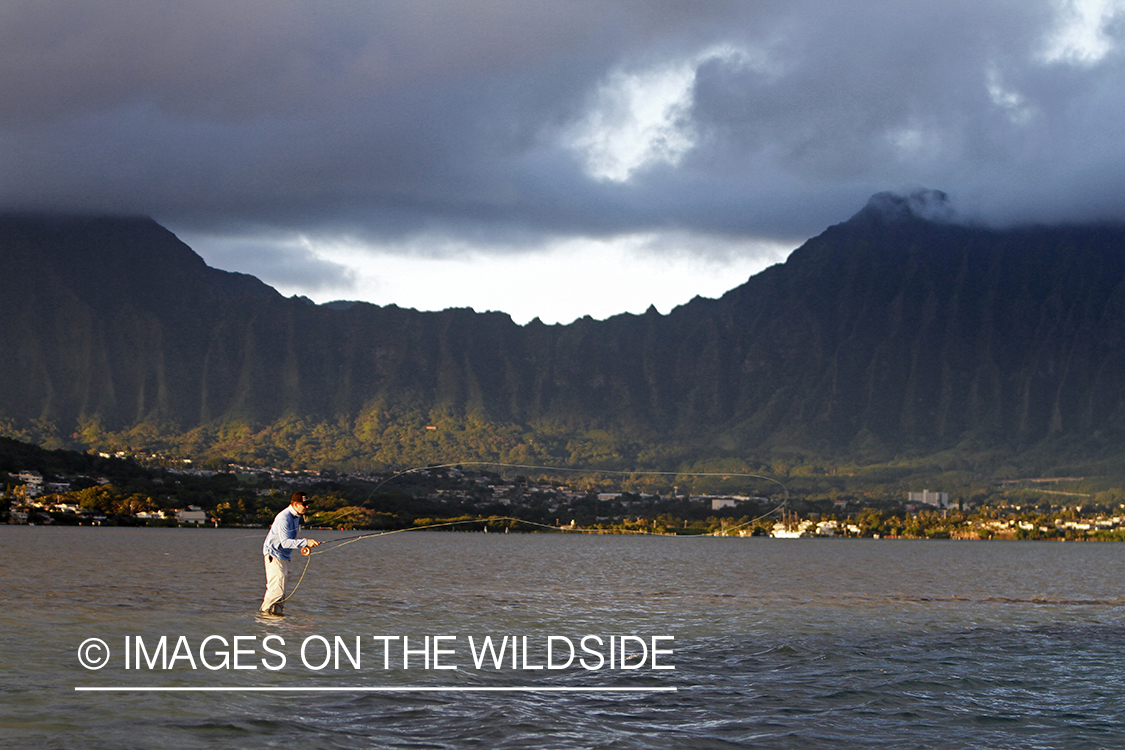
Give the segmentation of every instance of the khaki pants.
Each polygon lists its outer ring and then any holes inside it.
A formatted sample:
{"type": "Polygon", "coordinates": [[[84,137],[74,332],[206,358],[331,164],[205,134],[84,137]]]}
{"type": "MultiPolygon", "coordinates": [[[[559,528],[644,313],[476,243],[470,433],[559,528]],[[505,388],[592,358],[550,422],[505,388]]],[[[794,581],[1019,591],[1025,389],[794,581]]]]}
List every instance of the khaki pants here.
{"type": "Polygon", "coordinates": [[[264,557],[266,576],[266,591],[261,607],[262,612],[280,613],[281,601],[283,599],[288,571],[289,561],[268,555],[264,557]]]}

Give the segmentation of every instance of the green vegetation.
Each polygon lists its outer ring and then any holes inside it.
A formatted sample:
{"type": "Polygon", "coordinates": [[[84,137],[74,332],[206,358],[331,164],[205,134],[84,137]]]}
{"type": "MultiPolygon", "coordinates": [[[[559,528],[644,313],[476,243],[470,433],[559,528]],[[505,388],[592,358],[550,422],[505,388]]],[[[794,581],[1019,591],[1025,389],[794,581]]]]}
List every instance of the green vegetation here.
{"type": "Polygon", "coordinates": [[[1119,289],[1125,272],[1123,227],[989,230],[919,221],[887,223],[863,213],[807,242],[787,260],[715,300],[697,299],[667,314],[625,315],[558,326],[517,325],[504,315],[453,309],[432,313],[362,304],[328,307],[286,298],[251,277],[209,269],[193,251],[149,219],[0,217],[9,316],[0,339],[0,433],[47,447],[193,458],[198,466],[242,465],[355,472],[446,462],[495,461],[601,470],[697,470],[712,466],[806,484],[808,494],[892,495],[917,481],[955,491],[1005,478],[1068,476],[1115,478],[1125,438],[1125,385],[1116,342],[1125,336],[1119,289]]]}
{"type": "Polygon", "coordinates": [[[542,526],[612,533],[769,535],[782,507],[806,521],[828,523],[833,535],[890,538],[1125,540],[1125,481],[1071,476],[984,481],[967,472],[921,463],[858,467],[777,461],[752,477],[730,460],[699,464],[672,475],[585,473],[522,470],[514,476],[469,466],[428,469],[398,474],[349,474],[334,472],[295,472],[225,465],[220,471],[178,468],[175,460],[148,457],[146,467],[132,460],[40,448],[0,437],[0,469],[9,474],[0,513],[23,513],[29,522],[65,524],[176,525],[175,510],[197,506],[205,511],[210,524],[225,526],[264,526],[287,504],[294,487],[302,487],[313,500],[308,526],[339,529],[386,530],[455,523],[458,530],[542,530],[542,526]],[[922,484],[948,492],[955,507],[945,510],[905,505],[906,491],[922,489],[922,484]],[[44,483],[65,482],[70,486],[32,499],[16,472],[36,472],[44,483]],[[750,497],[716,512],[702,495],[750,497]],[[720,476],[690,476],[690,472],[720,476]]]}

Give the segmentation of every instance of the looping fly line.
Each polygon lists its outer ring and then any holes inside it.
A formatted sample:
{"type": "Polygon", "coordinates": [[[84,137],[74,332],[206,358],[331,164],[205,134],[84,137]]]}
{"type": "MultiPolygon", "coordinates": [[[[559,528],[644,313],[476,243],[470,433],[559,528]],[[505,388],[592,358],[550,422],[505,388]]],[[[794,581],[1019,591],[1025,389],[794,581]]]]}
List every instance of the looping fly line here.
{"type": "MultiPolygon", "coordinates": [[[[770,511],[746,522],[726,529],[727,532],[738,530],[774,514],[786,506],[788,501],[788,489],[780,481],[760,475],[732,473],[649,471],[619,471],[615,470],[593,471],[569,467],[555,467],[492,462],[472,461],[410,468],[393,474],[378,484],[372,492],[372,496],[384,485],[396,478],[414,472],[469,466],[493,466],[533,470],[589,473],[634,476],[638,475],[733,478],[740,477],[760,479],[772,482],[781,486],[785,493],[785,499],[770,511]]],[[[336,540],[333,545],[323,550],[309,550],[301,575],[291,592],[279,601],[283,603],[294,595],[304,578],[313,555],[329,552],[357,541],[412,531],[421,531],[467,524],[486,524],[497,521],[508,521],[514,524],[522,524],[561,533],[604,534],[605,530],[552,526],[509,516],[499,517],[494,516],[488,518],[466,519],[363,534],[336,540]]],[[[642,530],[619,530],[611,533],[650,536],[673,537],[680,539],[697,538],[699,535],[660,534],[642,530]]]]}
{"type": "Polygon", "coordinates": [[[410,468],[393,474],[375,486],[372,494],[384,485],[399,477],[410,473],[430,470],[468,466],[491,466],[542,471],[564,472],[621,476],[669,476],[725,478],[749,478],[760,479],[778,484],[783,490],[788,499],[788,489],[780,481],[766,476],[734,472],[695,472],[639,470],[635,471],[613,470],[595,470],[571,467],[542,466],[483,461],[468,461],[410,468]]]}

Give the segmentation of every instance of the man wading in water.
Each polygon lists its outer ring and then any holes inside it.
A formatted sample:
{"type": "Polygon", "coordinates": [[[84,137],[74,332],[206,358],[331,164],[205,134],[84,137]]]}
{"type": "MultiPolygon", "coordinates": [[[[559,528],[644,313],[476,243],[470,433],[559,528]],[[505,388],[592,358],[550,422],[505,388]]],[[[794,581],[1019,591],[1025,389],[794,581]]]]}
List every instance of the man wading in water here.
{"type": "Polygon", "coordinates": [[[261,607],[262,613],[280,616],[283,612],[283,601],[291,549],[299,548],[304,556],[309,556],[311,548],[319,546],[319,542],[311,539],[300,539],[296,538],[301,518],[308,508],[307,496],[301,491],[293,493],[290,505],[276,515],[263,546],[266,575],[266,591],[261,607]]]}

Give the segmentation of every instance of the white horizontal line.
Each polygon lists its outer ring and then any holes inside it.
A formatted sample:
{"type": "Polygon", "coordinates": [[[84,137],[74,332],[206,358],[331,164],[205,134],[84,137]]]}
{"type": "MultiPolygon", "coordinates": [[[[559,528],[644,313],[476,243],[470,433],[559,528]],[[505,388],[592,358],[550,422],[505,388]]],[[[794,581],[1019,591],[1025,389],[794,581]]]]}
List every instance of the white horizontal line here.
{"type": "Polygon", "coordinates": [[[448,687],[426,686],[378,687],[317,687],[313,686],[303,687],[286,686],[266,687],[131,687],[106,686],[104,687],[74,687],[75,692],[518,692],[537,693],[600,692],[629,692],[642,693],[675,692],[679,689],[675,687],[536,687],[526,686],[504,687],[448,687]]]}

